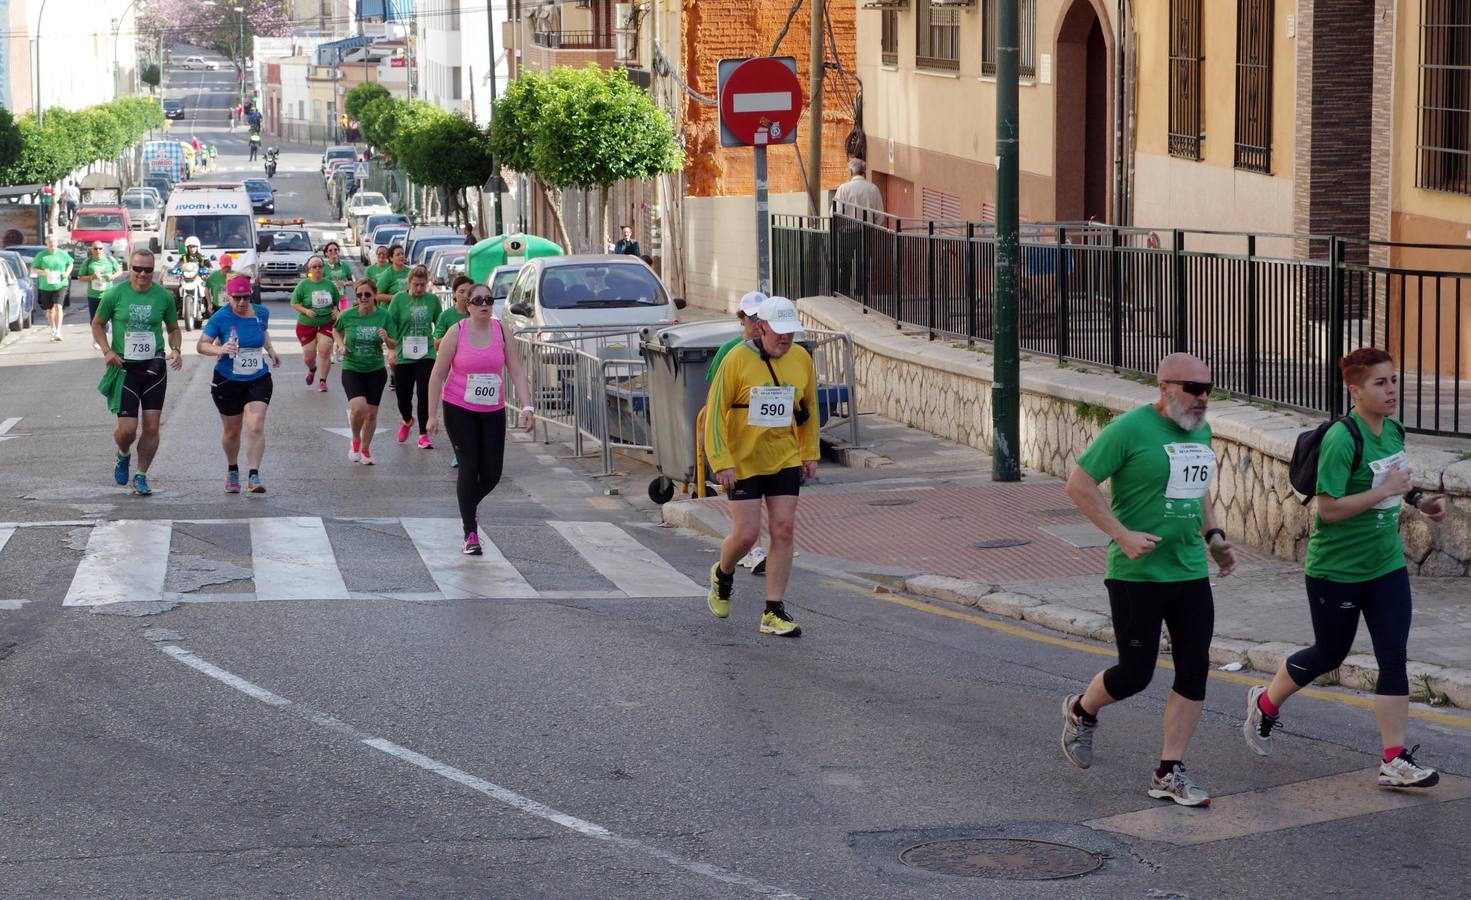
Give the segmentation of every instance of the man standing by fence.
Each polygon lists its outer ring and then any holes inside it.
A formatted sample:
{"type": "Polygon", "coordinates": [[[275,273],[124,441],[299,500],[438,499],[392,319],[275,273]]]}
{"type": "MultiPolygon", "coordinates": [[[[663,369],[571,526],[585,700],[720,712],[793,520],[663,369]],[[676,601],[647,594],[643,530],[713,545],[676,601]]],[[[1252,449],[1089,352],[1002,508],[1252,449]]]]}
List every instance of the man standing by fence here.
{"type": "Polygon", "coordinates": [[[884,204],[882,193],[866,176],[866,164],[862,159],[854,158],[849,160],[848,167],[851,177],[834,192],[834,228],[837,233],[838,277],[833,289],[851,296],[861,296],[865,291],[867,279],[866,260],[861,262],[856,259],[860,248],[861,225],[838,221],[836,217],[863,218],[866,210],[871,220],[873,213],[883,214],[884,204]]]}

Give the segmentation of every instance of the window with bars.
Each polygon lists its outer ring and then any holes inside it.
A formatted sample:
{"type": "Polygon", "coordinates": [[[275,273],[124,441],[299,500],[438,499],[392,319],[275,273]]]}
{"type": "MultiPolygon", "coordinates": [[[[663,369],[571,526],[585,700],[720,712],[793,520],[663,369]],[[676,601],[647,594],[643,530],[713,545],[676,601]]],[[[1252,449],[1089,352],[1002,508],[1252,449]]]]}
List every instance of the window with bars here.
{"type": "Polygon", "coordinates": [[[1419,133],[1417,145],[1417,187],[1471,195],[1471,5],[1461,0],[1423,0],[1419,76],[1419,133]]]}
{"type": "Polygon", "coordinates": [[[1274,0],[1238,0],[1236,83],[1235,165],[1239,169],[1269,174],[1271,170],[1272,120],[1273,42],[1274,0]]]}
{"type": "MultiPolygon", "coordinates": [[[[1035,0],[1020,0],[1019,15],[1019,77],[1024,78],[1035,78],[1036,72],[1035,60],[1036,54],[1035,43],[1035,0]]],[[[981,75],[992,76],[997,74],[998,12],[999,0],[982,0],[982,50],[981,75]]]]}
{"type": "Polygon", "coordinates": [[[1169,153],[1173,156],[1196,160],[1201,159],[1202,126],[1201,81],[1202,64],[1201,23],[1202,0],[1169,0],[1170,32],[1169,47],[1169,153]]]}
{"type": "Polygon", "coordinates": [[[898,61],[899,10],[895,9],[881,9],[881,63],[885,65],[896,66],[898,61]]]}
{"type": "Polygon", "coordinates": [[[916,52],[916,65],[925,68],[949,70],[959,70],[959,8],[952,6],[937,6],[922,0],[916,6],[917,37],[916,52]]]}

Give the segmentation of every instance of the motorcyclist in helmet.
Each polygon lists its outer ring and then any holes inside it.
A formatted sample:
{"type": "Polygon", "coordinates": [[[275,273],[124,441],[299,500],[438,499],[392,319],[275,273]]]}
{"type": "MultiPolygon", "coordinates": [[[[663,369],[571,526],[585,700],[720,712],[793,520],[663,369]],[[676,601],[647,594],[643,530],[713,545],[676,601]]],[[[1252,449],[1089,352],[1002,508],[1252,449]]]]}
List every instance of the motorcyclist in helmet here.
{"type": "Polygon", "coordinates": [[[200,238],[191,234],[185,241],[176,270],[181,271],[184,264],[190,260],[198,264],[201,276],[205,275],[209,268],[209,258],[202,253],[200,238]]]}

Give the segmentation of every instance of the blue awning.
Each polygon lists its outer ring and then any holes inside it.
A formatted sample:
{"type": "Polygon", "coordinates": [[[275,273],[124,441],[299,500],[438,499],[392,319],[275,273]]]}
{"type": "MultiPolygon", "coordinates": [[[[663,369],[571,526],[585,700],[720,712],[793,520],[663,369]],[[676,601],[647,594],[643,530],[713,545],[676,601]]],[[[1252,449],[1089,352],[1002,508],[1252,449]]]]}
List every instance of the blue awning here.
{"type": "Polygon", "coordinates": [[[340,63],[346,54],[356,49],[373,43],[374,38],[367,36],[356,36],[319,45],[316,50],[316,66],[331,66],[340,63]]]}

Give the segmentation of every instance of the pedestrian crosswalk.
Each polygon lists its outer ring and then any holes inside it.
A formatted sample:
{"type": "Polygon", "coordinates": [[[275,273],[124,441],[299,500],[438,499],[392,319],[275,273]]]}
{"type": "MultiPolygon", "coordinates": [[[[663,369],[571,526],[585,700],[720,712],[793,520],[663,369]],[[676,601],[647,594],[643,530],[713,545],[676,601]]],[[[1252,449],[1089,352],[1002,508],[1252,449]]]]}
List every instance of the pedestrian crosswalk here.
{"type": "MultiPolygon", "coordinates": [[[[483,555],[469,558],[460,552],[463,536],[457,518],[343,518],[288,517],[206,520],[118,520],[90,525],[81,555],[62,602],[68,607],[94,607],[134,601],[209,602],[394,599],[405,601],[524,599],[669,598],[702,596],[701,587],[619,525],[609,522],[557,521],[481,526],[483,555]]],[[[10,565],[25,565],[4,550],[17,529],[0,525],[0,574],[10,565]]]]}

